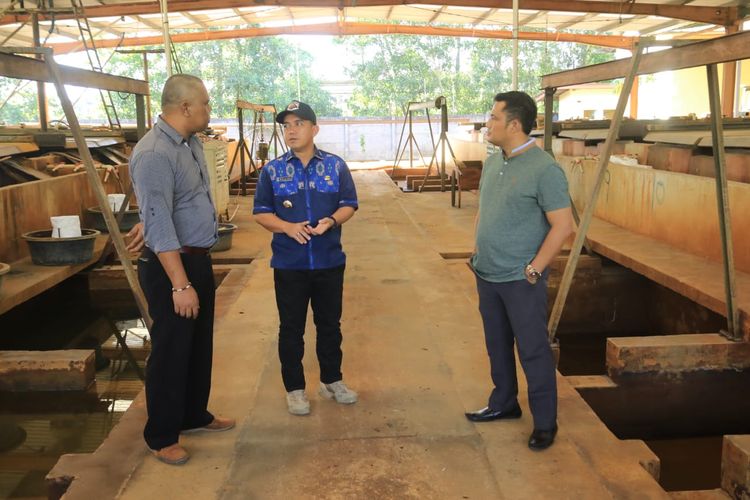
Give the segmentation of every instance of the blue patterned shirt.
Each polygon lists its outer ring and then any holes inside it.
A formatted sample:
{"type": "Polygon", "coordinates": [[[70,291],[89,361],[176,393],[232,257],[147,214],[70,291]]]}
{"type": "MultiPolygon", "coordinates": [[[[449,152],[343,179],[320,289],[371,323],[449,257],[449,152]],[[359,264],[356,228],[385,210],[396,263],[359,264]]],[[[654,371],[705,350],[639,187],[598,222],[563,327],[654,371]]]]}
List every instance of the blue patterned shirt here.
{"type": "MultiPolygon", "coordinates": [[[[305,168],[291,150],[262,167],[255,194],[253,214],[272,213],[283,220],[294,223],[308,221],[311,226],[316,226],[319,220],[332,215],[339,207],[348,206],[357,209],[358,205],[356,190],[351,174],[344,160],[339,157],[316,148],[313,157],[305,168]]],[[[282,232],[273,234],[271,267],[292,270],[308,270],[334,268],[345,264],[346,258],[341,245],[341,226],[330,229],[320,236],[315,236],[306,244],[300,244],[282,232]]]]}

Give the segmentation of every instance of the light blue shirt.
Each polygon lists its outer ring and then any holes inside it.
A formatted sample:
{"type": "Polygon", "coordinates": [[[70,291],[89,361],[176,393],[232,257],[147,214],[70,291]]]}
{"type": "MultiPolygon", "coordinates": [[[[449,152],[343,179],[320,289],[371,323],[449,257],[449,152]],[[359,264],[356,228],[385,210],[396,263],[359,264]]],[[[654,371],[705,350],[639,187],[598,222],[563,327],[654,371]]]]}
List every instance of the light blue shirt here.
{"type": "Polygon", "coordinates": [[[155,125],[136,145],[130,158],[130,173],[138,203],[140,219],[144,224],[144,235],[147,246],[156,253],[179,250],[183,246],[210,248],[218,239],[218,229],[216,213],[210,193],[210,183],[201,142],[194,134],[186,141],[172,126],[160,119],[155,125]]]}

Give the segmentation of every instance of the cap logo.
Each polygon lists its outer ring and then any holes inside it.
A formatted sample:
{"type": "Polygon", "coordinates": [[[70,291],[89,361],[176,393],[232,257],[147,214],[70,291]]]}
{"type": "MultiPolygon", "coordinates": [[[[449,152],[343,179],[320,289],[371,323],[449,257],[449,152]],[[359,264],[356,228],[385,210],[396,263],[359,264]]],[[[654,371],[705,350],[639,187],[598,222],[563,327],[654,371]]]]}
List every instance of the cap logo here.
{"type": "Polygon", "coordinates": [[[286,109],[288,110],[286,111],[295,111],[299,109],[299,105],[300,105],[299,101],[292,101],[288,106],[286,109]]]}

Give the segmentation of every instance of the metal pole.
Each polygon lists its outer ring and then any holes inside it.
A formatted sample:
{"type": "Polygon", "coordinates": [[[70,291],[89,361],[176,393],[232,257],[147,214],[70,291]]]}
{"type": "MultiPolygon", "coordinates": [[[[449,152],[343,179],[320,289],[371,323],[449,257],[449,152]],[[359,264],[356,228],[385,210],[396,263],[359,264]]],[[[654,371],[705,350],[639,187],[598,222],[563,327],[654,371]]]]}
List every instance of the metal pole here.
{"type": "Polygon", "coordinates": [[[117,254],[123,266],[124,272],[134,296],[138,308],[146,326],[150,330],[152,321],[148,313],[148,306],[136,274],[117,222],[110,206],[101,180],[95,168],[92,157],[71,102],[67,94],[58,66],[49,49],[44,56],[51,75],[72,134],[74,138],[80,155],[86,170],[95,195],[99,203],[106,224],[117,254]]]}
{"type": "Polygon", "coordinates": [[[247,196],[247,188],[245,162],[245,145],[243,115],[243,109],[238,107],[239,140],[238,148],[240,148],[240,187],[242,196],[247,196]]]}
{"type": "Polygon", "coordinates": [[[146,107],[144,102],[149,96],[144,96],[136,93],[135,100],[136,106],[137,128],[137,136],[139,141],[146,133],[146,107]]]}
{"type": "MultiPolygon", "coordinates": [[[[41,81],[37,83],[38,103],[38,113],[41,131],[48,131],[48,102],[46,93],[45,82],[41,81]]],[[[32,13],[32,27],[34,47],[41,47],[38,17],[38,13],[32,13]]],[[[43,58],[41,54],[35,56],[38,60],[43,58]]]]}
{"type": "Polygon", "coordinates": [[[172,76],[173,72],[172,50],[170,34],[169,33],[169,28],[168,11],[167,0],[159,0],[160,8],[162,19],[163,40],[165,52],[167,72],[168,77],[172,76]]]}
{"type": "MultiPolygon", "coordinates": [[[[149,129],[153,127],[152,118],[151,99],[150,93],[145,96],[146,104],[146,115],[148,127],[149,129]]],[[[148,52],[144,51],[142,55],[143,56],[144,74],[144,80],[147,84],[149,83],[148,62],[147,56],[148,52]]]]}
{"type": "Polygon", "coordinates": [[[718,70],[716,64],[706,65],[707,70],[708,90],[710,104],[713,153],[716,178],[717,204],[723,256],[723,265],[727,313],[727,329],[726,336],[732,340],[738,341],[742,340],[739,321],[739,311],[736,306],[735,270],[734,266],[733,245],[727,177],[726,176],[722,113],[719,90],[718,70]]]}
{"type": "Polygon", "coordinates": [[[572,282],[587,232],[592,219],[600,190],[604,180],[613,146],[618,136],[624,112],[636,74],[644,46],[638,44],[631,59],[631,66],[621,91],[614,116],[606,138],[604,150],[599,158],[595,183],[584,210],[583,216],[577,230],[575,240],[571,249],[548,324],[549,339],[554,345],[556,332],[572,282]]]}
{"type": "Polygon", "coordinates": [[[519,44],[518,37],[519,15],[519,0],[513,0],[512,6],[513,10],[513,22],[512,37],[513,41],[512,66],[512,90],[518,90],[518,58],[519,44]]]}

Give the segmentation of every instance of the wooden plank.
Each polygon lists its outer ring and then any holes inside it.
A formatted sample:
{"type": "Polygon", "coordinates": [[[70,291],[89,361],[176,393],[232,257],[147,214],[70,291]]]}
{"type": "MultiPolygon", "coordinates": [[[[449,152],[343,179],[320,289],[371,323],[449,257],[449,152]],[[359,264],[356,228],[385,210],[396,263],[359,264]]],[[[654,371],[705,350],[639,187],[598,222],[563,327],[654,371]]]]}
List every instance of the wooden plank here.
{"type": "Polygon", "coordinates": [[[271,104],[261,104],[251,103],[247,101],[238,99],[236,102],[236,107],[239,108],[260,112],[275,113],[276,111],[275,105],[271,104]]]}
{"type": "MultiPolygon", "coordinates": [[[[726,310],[722,267],[719,262],[713,262],[657,240],[624,229],[607,222],[594,218],[588,235],[594,251],[703,306],[721,315],[726,315],[726,310]]],[[[745,340],[750,340],[750,273],[737,272],[738,309],[740,310],[740,321],[745,340]]],[[[683,213],[683,218],[687,221],[692,221],[691,217],[683,213]]],[[[704,211],[712,210],[704,207],[704,211]]],[[[711,185],[713,180],[707,180],[711,185]]]]}
{"type": "MultiPolygon", "coordinates": [[[[658,73],[659,72],[746,59],[750,58],[750,32],[741,32],[714,39],[685,45],[666,50],[643,55],[637,73],[638,75],[658,73]]],[[[621,78],[625,76],[631,63],[631,58],[609,62],[546,75],[542,76],[542,88],[554,88],[621,78]]]]}
{"type": "MultiPolygon", "coordinates": [[[[59,66],[65,84],[70,85],[143,95],[149,95],[148,83],[144,81],[81,69],[68,66],[59,66]]],[[[45,63],[32,58],[0,52],[0,75],[11,78],[48,82],[52,82],[52,78],[45,63]]]]}
{"type": "Polygon", "coordinates": [[[92,265],[96,263],[104,247],[106,239],[103,235],[96,239],[93,255],[91,260],[83,264],[68,266],[40,266],[34,265],[29,257],[11,263],[11,272],[3,276],[2,286],[0,290],[0,314],[5,312],[47,290],[92,265]]]}

